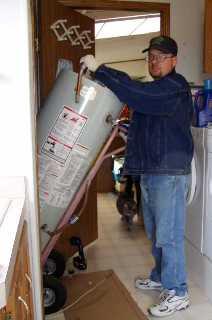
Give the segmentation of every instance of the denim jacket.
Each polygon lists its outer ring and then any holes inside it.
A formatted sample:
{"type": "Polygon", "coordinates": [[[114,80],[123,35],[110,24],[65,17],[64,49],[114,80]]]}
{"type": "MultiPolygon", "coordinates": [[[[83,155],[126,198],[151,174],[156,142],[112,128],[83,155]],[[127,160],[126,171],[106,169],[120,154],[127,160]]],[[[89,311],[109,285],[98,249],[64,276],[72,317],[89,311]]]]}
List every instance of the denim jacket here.
{"type": "Polygon", "coordinates": [[[133,80],[125,73],[101,65],[94,74],[94,77],[114,92],[119,99],[133,109],[133,114],[128,134],[127,145],[125,159],[124,173],[133,175],[144,174],[156,174],[179,175],[189,174],[191,170],[191,163],[193,155],[193,142],[190,129],[193,111],[192,97],[189,86],[184,77],[173,70],[171,73],[160,79],[149,82],[141,82],[133,80]]]}

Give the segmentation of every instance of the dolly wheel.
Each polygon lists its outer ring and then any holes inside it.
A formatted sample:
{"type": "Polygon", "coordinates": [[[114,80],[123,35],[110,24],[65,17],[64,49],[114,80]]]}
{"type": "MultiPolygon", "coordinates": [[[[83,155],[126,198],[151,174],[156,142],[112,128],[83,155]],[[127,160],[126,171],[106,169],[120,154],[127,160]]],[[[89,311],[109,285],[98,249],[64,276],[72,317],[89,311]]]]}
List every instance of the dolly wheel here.
{"type": "Polygon", "coordinates": [[[67,296],[67,292],[65,287],[63,285],[58,279],[48,275],[44,275],[43,278],[43,284],[44,302],[45,314],[50,314],[59,311],[64,305],[66,301],[67,296]]]}
{"type": "Polygon", "coordinates": [[[57,278],[59,278],[63,275],[66,266],[64,257],[58,251],[54,250],[53,249],[48,257],[46,262],[44,266],[44,275],[51,275],[57,278]]]}

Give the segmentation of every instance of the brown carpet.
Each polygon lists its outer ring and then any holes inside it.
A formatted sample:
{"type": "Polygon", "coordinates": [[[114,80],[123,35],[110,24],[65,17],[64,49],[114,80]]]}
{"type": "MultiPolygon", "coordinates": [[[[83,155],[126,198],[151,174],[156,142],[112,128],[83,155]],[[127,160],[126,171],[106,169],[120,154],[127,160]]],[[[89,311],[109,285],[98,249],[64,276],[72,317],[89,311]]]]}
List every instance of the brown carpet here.
{"type": "Polygon", "coordinates": [[[144,320],[148,319],[138,307],[128,291],[116,275],[111,269],[107,271],[103,271],[90,273],[78,274],[71,277],[64,277],[62,281],[66,287],[68,292],[68,297],[66,305],[64,309],[65,320],[144,320]],[[69,309],[69,305],[73,305],[69,309]]]}

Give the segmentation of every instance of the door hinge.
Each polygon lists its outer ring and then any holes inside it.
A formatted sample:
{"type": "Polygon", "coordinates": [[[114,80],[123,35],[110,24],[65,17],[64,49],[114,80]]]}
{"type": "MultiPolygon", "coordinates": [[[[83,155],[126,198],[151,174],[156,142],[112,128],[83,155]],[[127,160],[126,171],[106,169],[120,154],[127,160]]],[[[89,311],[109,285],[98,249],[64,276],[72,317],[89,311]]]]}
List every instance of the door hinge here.
{"type": "Polygon", "coordinates": [[[39,50],[39,42],[38,38],[35,38],[35,51],[38,52],[39,50]]]}

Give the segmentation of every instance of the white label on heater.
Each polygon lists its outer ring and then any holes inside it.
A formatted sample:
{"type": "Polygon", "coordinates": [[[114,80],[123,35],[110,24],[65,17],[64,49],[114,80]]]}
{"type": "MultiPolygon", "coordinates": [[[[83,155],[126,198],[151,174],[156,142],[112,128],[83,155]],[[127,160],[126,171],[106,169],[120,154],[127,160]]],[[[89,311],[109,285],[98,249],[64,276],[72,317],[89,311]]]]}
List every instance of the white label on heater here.
{"type": "Polygon", "coordinates": [[[48,201],[51,193],[52,186],[55,184],[56,180],[60,175],[60,173],[63,167],[60,165],[55,161],[44,156],[39,155],[38,157],[39,165],[39,194],[40,208],[43,208],[48,201]]]}
{"type": "Polygon", "coordinates": [[[87,121],[87,117],[83,116],[84,115],[79,114],[70,107],[65,106],[62,110],[55,122],[55,123],[42,147],[42,152],[49,157],[64,165],[69,156],[70,152],[77,141],[87,121]]]}
{"type": "Polygon", "coordinates": [[[76,144],[73,148],[70,154],[69,160],[66,165],[60,173],[60,176],[56,180],[51,190],[51,193],[47,201],[48,204],[55,207],[66,208],[73,196],[77,190],[86,172],[86,167],[87,163],[86,161],[88,154],[89,150],[83,146],[76,144]]]}

